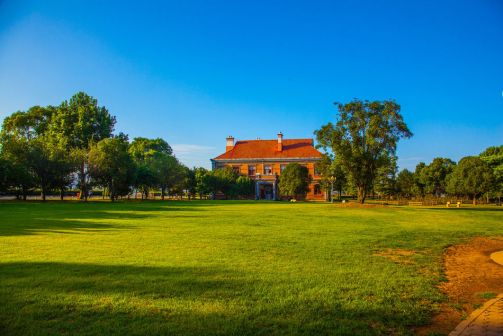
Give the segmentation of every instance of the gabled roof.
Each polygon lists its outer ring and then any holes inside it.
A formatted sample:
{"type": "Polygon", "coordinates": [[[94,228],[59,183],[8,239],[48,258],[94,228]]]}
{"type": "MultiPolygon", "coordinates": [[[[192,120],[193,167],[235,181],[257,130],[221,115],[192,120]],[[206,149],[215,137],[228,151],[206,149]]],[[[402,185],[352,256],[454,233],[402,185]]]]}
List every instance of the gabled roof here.
{"type": "Polygon", "coordinates": [[[283,139],[282,144],[283,150],[278,152],[277,148],[278,140],[242,140],[235,143],[234,148],[220,155],[212,160],[252,159],[271,159],[294,158],[321,158],[321,154],[318,150],[314,148],[312,139],[283,139]]]}

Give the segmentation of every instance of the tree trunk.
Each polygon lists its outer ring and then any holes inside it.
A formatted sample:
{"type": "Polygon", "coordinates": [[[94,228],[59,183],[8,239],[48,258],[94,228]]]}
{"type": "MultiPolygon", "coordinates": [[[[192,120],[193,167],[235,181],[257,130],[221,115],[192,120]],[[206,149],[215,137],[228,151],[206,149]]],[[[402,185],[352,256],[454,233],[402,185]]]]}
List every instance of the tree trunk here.
{"type": "Polygon", "coordinates": [[[85,167],[85,162],[83,162],[81,163],[80,172],[80,191],[81,189],[80,199],[84,199],[84,201],[87,201],[88,197],[88,193],[86,180],[85,167]]]}
{"type": "Polygon", "coordinates": [[[64,199],[64,190],[63,186],[60,190],[60,200],[63,201],[64,199]]]}
{"type": "Polygon", "coordinates": [[[42,201],[44,201],[45,203],[46,199],[46,191],[44,186],[42,186],[41,193],[42,201]]]}
{"type": "Polygon", "coordinates": [[[475,205],[477,204],[476,199],[476,195],[473,195],[472,204],[475,205]]]}
{"type": "Polygon", "coordinates": [[[358,186],[357,189],[358,202],[361,204],[363,204],[365,201],[367,195],[366,194],[366,190],[365,186],[358,186]]]}
{"type": "Polygon", "coordinates": [[[161,187],[161,200],[164,200],[165,196],[165,188],[163,187],[161,187]]]}
{"type": "Polygon", "coordinates": [[[27,189],[25,185],[22,185],[22,197],[23,201],[26,201],[27,199],[27,189]]]}

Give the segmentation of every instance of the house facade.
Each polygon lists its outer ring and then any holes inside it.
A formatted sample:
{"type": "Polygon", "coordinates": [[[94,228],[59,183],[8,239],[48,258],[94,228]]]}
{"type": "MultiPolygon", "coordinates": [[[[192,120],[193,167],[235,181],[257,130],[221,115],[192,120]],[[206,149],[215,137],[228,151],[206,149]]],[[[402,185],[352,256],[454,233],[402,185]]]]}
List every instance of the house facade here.
{"type": "Polygon", "coordinates": [[[320,185],[320,177],[315,165],[321,160],[322,155],[314,146],[313,139],[283,139],[283,134],[279,133],[276,140],[242,140],[236,141],[232,136],[226,137],[226,152],[212,159],[211,160],[213,170],[226,167],[231,167],[239,174],[248,176],[255,181],[255,198],[266,200],[278,200],[281,196],[279,193],[278,184],[281,173],[288,164],[294,162],[307,167],[312,180],[306,198],[308,200],[324,200],[325,196],[320,185]]]}

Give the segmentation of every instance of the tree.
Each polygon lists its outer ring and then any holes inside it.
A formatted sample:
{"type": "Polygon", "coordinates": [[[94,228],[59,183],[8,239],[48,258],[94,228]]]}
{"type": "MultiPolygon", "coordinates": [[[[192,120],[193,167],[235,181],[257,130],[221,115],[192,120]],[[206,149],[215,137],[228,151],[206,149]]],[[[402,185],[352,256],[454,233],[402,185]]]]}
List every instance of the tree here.
{"type": "Polygon", "coordinates": [[[56,109],[51,106],[45,107],[35,106],[24,112],[18,111],[5,119],[3,124],[1,137],[4,157],[8,159],[11,163],[11,172],[15,181],[10,181],[15,184],[20,183],[23,194],[23,198],[26,199],[26,190],[28,184],[40,186],[42,199],[45,201],[48,190],[58,187],[63,188],[68,184],[72,166],[62,149],[52,144],[46,133],[52,121],[56,109]]]}
{"type": "Polygon", "coordinates": [[[396,195],[397,189],[396,183],[397,163],[397,158],[394,156],[390,157],[387,164],[379,168],[378,168],[374,185],[374,190],[378,195],[380,197],[390,197],[396,195]]]}
{"type": "Polygon", "coordinates": [[[306,193],[309,191],[309,184],[311,180],[308,169],[305,167],[297,163],[289,163],[285,168],[280,176],[279,181],[279,188],[281,196],[286,196],[296,198],[304,198],[306,193]]]}
{"type": "Polygon", "coordinates": [[[479,156],[483,161],[487,163],[489,167],[493,170],[494,178],[494,182],[492,190],[498,199],[498,204],[501,204],[501,198],[503,194],[503,145],[497,146],[490,147],[483,151],[479,156]]]}
{"type": "Polygon", "coordinates": [[[227,198],[236,196],[234,192],[235,192],[235,186],[238,176],[238,174],[230,167],[219,168],[211,172],[213,178],[209,180],[212,191],[215,194],[219,192],[223,193],[225,196],[227,198]]]}
{"type": "Polygon", "coordinates": [[[406,169],[404,169],[398,173],[396,181],[397,192],[399,196],[407,198],[410,198],[414,193],[414,185],[415,187],[414,175],[413,173],[406,169]]]}
{"type": "Polygon", "coordinates": [[[97,100],[83,92],[78,92],[68,101],[63,102],[56,110],[48,127],[49,139],[59,147],[66,148],[68,153],[72,152],[73,159],[78,159],[79,173],[78,172],[79,184],[82,198],[87,199],[88,193],[88,154],[91,146],[103,139],[110,138],[116,121],[115,117],[111,116],[106,108],[102,106],[98,106],[97,100]]]}
{"type": "Polygon", "coordinates": [[[162,156],[168,156],[172,155],[172,150],[168,143],[162,139],[158,138],[154,139],[150,139],[139,137],[134,139],[129,147],[128,151],[136,166],[137,174],[136,173],[135,188],[142,190],[142,200],[144,196],[148,198],[150,189],[158,186],[161,178],[160,172],[163,169],[159,166],[163,163],[156,163],[156,160],[163,160],[162,156]]]}
{"type": "Polygon", "coordinates": [[[235,186],[235,190],[234,194],[239,197],[244,198],[250,198],[254,196],[255,194],[255,183],[251,178],[247,176],[241,175],[236,179],[235,186]]]}
{"type": "Polygon", "coordinates": [[[212,190],[212,185],[211,181],[212,177],[209,171],[202,167],[200,167],[195,169],[195,174],[196,192],[201,200],[204,195],[208,195],[212,190]]]}
{"type": "Polygon", "coordinates": [[[118,138],[106,138],[91,147],[89,154],[89,166],[92,179],[102,186],[108,188],[111,201],[117,200],[118,196],[127,195],[134,180],[134,165],[132,160],[128,153],[128,143],[122,139],[118,138]]]}
{"type": "Polygon", "coordinates": [[[446,193],[447,177],[453,170],[456,164],[455,162],[447,158],[437,157],[428,165],[421,169],[421,171],[419,175],[419,179],[424,186],[425,193],[434,195],[434,196],[438,197],[446,193]]]}
{"type": "Polygon", "coordinates": [[[414,179],[414,185],[412,191],[412,192],[414,196],[423,198],[425,195],[425,185],[422,180],[421,175],[422,177],[422,170],[425,169],[426,165],[424,162],[421,162],[416,166],[413,177],[414,179]]]}
{"type": "Polygon", "coordinates": [[[458,164],[450,175],[448,180],[447,189],[450,194],[459,195],[467,195],[471,197],[473,201],[473,204],[476,204],[476,200],[478,196],[491,190],[493,186],[494,178],[491,168],[482,160],[478,157],[464,157],[458,164]]]}
{"type": "Polygon", "coordinates": [[[182,176],[183,174],[183,170],[178,160],[173,156],[166,153],[158,153],[152,163],[154,172],[157,177],[157,181],[158,185],[161,190],[161,199],[164,200],[166,192],[173,187],[182,176]]]}
{"type": "Polygon", "coordinates": [[[336,124],[328,123],[315,132],[319,146],[325,149],[329,149],[334,153],[336,158],[357,188],[359,202],[364,203],[367,193],[371,190],[379,168],[386,165],[390,157],[395,156],[397,143],[400,138],[408,138],[412,136],[400,113],[400,106],[393,101],[362,101],[356,99],[347,104],[335,103],[338,108],[339,116],[336,124]]]}
{"type": "Polygon", "coordinates": [[[335,160],[332,155],[328,153],[324,153],[321,160],[317,164],[316,168],[322,177],[320,181],[320,185],[326,192],[327,200],[332,201],[332,192],[337,189],[340,199],[342,196],[342,190],[346,187],[347,181],[346,175],[343,170],[340,164],[335,160]]]}

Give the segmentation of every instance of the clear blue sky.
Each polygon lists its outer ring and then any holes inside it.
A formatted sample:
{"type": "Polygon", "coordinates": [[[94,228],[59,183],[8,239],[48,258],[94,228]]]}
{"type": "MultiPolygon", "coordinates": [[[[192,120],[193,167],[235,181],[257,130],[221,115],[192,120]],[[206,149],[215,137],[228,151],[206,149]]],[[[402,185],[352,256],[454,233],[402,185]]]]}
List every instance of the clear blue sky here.
{"type": "Polygon", "coordinates": [[[115,128],[131,136],[162,137],[170,143],[181,160],[187,164],[209,166],[209,158],[224,152],[226,135],[233,135],[238,139],[273,138],[282,130],[286,138],[312,137],[315,129],[335,118],[334,101],[346,102],[355,97],[366,99],[396,99],[408,124],[415,136],[399,143],[400,166],[413,169],[416,163],[441,155],[457,160],[466,155],[477,154],[489,145],[503,145],[503,0],[459,1],[181,1],[146,2],[108,1],[46,1],[0,0],[0,120],[16,110],[24,110],[33,105],[58,104],[78,91],[84,91],[97,98],[119,120],[115,128]]]}

